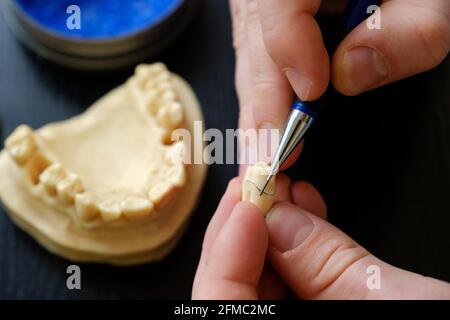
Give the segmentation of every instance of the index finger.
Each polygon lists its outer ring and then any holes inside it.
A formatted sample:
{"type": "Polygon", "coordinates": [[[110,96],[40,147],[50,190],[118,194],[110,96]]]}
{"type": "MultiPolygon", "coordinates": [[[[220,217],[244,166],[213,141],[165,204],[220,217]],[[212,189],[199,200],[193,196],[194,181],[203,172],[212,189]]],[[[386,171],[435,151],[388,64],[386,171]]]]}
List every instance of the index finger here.
{"type": "Polygon", "coordinates": [[[324,45],[320,29],[314,17],[320,6],[321,0],[258,0],[259,12],[265,44],[269,54],[278,66],[285,74],[296,93],[303,101],[314,100],[320,97],[327,88],[329,81],[329,57],[324,45]]]}

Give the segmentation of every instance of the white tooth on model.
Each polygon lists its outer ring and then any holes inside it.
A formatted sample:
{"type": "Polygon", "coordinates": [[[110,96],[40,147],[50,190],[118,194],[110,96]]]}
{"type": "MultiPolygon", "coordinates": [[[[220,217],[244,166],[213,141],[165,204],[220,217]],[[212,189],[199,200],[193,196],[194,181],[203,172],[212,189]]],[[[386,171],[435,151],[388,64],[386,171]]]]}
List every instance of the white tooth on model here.
{"type": "Polygon", "coordinates": [[[184,162],[186,155],[186,146],[184,142],[182,141],[176,141],[171,144],[171,145],[167,147],[167,152],[164,159],[169,163],[173,164],[184,163],[184,162]]]}
{"type": "MultiPolygon", "coordinates": [[[[162,63],[158,62],[150,65],[139,65],[137,68],[137,69],[142,68],[140,69],[145,68],[146,75],[148,75],[153,76],[158,74],[167,70],[166,66],[162,63]]],[[[139,71],[141,70],[136,70],[139,71]]]]}
{"type": "Polygon", "coordinates": [[[57,185],[57,191],[59,199],[65,204],[70,205],[74,203],[75,196],[76,194],[84,192],[84,188],[82,183],[80,179],[77,175],[73,174],[69,174],[67,177],[60,181],[57,185]]]}
{"type": "Polygon", "coordinates": [[[109,222],[114,221],[120,218],[122,214],[120,206],[116,201],[112,200],[103,200],[98,203],[98,209],[103,220],[109,222]]]}
{"type": "Polygon", "coordinates": [[[152,115],[155,115],[158,109],[158,100],[157,102],[158,93],[156,90],[152,89],[147,91],[144,94],[144,100],[149,113],[152,115]]]}
{"type": "Polygon", "coordinates": [[[48,167],[40,174],[39,179],[40,184],[44,187],[47,193],[52,196],[55,196],[57,192],[56,188],[58,183],[66,177],[66,172],[64,168],[60,165],[55,163],[56,164],[53,164],[48,167]]]}
{"type": "Polygon", "coordinates": [[[260,191],[265,183],[270,171],[270,167],[264,163],[257,163],[253,166],[248,167],[242,183],[242,200],[251,202],[259,208],[265,216],[269,212],[272,206],[274,199],[275,191],[275,175],[271,180],[267,186],[264,193],[260,196],[260,191]]]}
{"type": "Polygon", "coordinates": [[[159,99],[160,103],[167,103],[174,102],[177,98],[177,97],[173,90],[166,90],[161,92],[160,91],[159,99]]]}
{"type": "Polygon", "coordinates": [[[186,181],[186,170],[184,164],[177,164],[165,169],[165,177],[162,182],[157,183],[150,188],[149,191],[148,196],[151,201],[158,206],[163,206],[173,197],[177,190],[185,185],[186,181]]]}
{"type": "Polygon", "coordinates": [[[31,180],[32,184],[37,185],[39,182],[39,178],[41,174],[45,169],[51,165],[51,161],[39,151],[36,151],[31,157],[28,161],[25,168],[26,173],[30,180],[31,180]]]}
{"type": "Polygon", "coordinates": [[[168,182],[160,182],[151,187],[148,194],[149,199],[156,205],[159,206],[157,207],[163,206],[170,200],[175,192],[175,188],[174,185],[168,182]]]}
{"type": "Polygon", "coordinates": [[[182,164],[176,164],[168,169],[167,173],[168,179],[175,187],[181,187],[185,185],[186,181],[186,170],[184,165],[182,164]]]}
{"type": "Polygon", "coordinates": [[[131,196],[123,200],[120,205],[122,213],[126,217],[130,219],[139,219],[149,217],[153,209],[153,203],[149,200],[145,198],[131,196]]]}
{"type": "Polygon", "coordinates": [[[170,79],[170,73],[167,69],[165,70],[160,72],[159,74],[155,75],[153,79],[152,80],[157,83],[167,81],[171,80],[170,79]]]}
{"type": "Polygon", "coordinates": [[[16,128],[6,140],[5,142],[5,146],[10,156],[14,159],[17,164],[22,165],[26,164],[31,157],[33,155],[37,148],[36,142],[34,138],[32,129],[28,126],[24,125],[20,125],[20,126],[16,128]]]}
{"type": "Polygon", "coordinates": [[[99,212],[95,202],[95,198],[92,194],[84,193],[80,193],[75,195],[75,210],[77,215],[81,220],[86,221],[90,221],[96,218],[99,214],[99,212]]]}
{"type": "Polygon", "coordinates": [[[162,106],[161,106],[157,112],[156,117],[158,124],[168,129],[173,129],[180,125],[182,118],[182,111],[181,106],[181,104],[179,109],[178,107],[179,103],[173,102],[174,103],[169,103],[162,106]],[[178,109],[178,114],[177,112],[178,109]]]}
{"type": "Polygon", "coordinates": [[[169,81],[163,81],[165,82],[158,83],[156,84],[155,89],[159,94],[161,94],[168,91],[172,91],[173,89],[173,88],[169,81]]]}

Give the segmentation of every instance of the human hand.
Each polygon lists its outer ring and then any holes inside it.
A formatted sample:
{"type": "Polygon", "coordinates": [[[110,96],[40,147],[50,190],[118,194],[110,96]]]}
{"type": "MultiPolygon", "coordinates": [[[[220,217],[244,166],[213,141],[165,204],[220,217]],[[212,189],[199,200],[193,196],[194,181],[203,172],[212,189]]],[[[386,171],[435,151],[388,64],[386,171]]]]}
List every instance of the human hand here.
{"type": "MultiPolygon", "coordinates": [[[[381,29],[369,30],[364,22],[352,31],[341,43],[334,54],[331,62],[324,46],[320,29],[314,17],[321,4],[321,0],[230,0],[232,10],[234,42],[236,53],[236,86],[240,104],[239,127],[245,129],[282,129],[293,98],[292,87],[299,97],[305,101],[318,99],[328,86],[330,76],[336,89],[346,95],[355,95],[430,69],[436,66],[447,56],[450,46],[450,2],[446,0],[409,0],[383,1],[381,8],[381,29]]],[[[241,143],[241,150],[245,150],[248,145],[241,143]]],[[[259,153],[251,150],[240,154],[259,153]]],[[[241,173],[245,171],[245,166],[241,166],[241,173]]]]}
{"type": "Polygon", "coordinates": [[[285,283],[300,299],[450,299],[450,285],[444,282],[399,269],[384,262],[373,256],[344,233],[325,221],[326,215],[326,207],[319,193],[310,184],[303,182],[290,183],[289,179],[282,174],[277,176],[277,203],[265,220],[258,209],[250,203],[240,201],[241,193],[241,177],[231,181],[205,234],[202,252],[193,287],[192,297],[196,299],[282,299],[285,295],[285,283]],[[367,284],[369,266],[374,266],[380,269],[380,289],[370,290],[367,284]]]}

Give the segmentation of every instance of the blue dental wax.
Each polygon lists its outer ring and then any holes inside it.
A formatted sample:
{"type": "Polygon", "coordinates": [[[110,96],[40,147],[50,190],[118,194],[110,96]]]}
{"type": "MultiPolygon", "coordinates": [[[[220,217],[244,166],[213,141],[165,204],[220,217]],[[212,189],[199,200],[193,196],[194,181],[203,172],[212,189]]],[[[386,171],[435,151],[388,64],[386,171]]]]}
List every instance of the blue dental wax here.
{"type": "Polygon", "coordinates": [[[181,0],[15,0],[19,7],[33,22],[50,31],[64,37],[68,37],[79,38],[89,40],[99,40],[126,36],[152,26],[162,20],[180,5],[181,0]],[[80,8],[81,18],[81,29],[68,29],[66,22],[71,13],[67,13],[67,8],[72,5],[76,5],[80,8]]]}

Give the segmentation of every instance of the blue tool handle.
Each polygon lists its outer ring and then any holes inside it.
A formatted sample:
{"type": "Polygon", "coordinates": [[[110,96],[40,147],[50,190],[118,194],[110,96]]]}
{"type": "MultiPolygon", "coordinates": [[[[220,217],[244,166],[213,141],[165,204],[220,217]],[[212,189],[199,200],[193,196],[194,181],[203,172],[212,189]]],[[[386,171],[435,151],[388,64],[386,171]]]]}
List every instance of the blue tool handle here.
{"type": "Polygon", "coordinates": [[[317,115],[315,111],[314,111],[305,103],[298,99],[293,103],[292,108],[293,109],[300,111],[308,115],[313,119],[315,119],[317,115]]]}

